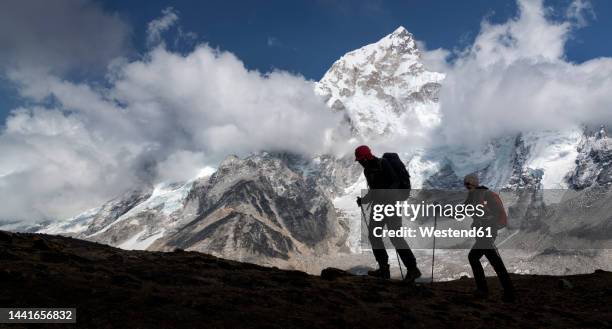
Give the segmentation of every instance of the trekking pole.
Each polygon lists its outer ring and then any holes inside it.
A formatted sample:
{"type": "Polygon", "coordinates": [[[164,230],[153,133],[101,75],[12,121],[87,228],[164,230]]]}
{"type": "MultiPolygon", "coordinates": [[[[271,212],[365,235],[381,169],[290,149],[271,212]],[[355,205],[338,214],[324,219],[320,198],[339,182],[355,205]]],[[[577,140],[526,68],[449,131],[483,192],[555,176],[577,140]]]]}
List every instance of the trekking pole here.
{"type": "Polygon", "coordinates": [[[364,213],[363,205],[360,205],[361,213],[361,217],[365,225],[369,232],[369,225],[365,217],[365,211],[364,213]]]}
{"type": "Polygon", "coordinates": [[[435,255],[435,247],[436,237],[435,232],[437,224],[437,215],[434,211],[434,234],[433,243],[432,258],[431,277],[431,284],[433,284],[434,280],[434,273],[435,255]]]}
{"type": "Polygon", "coordinates": [[[404,276],[402,268],[400,261],[399,253],[398,252],[396,248],[395,252],[396,250],[396,258],[397,256],[398,265],[399,267],[402,280],[404,280],[405,277],[404,276]]]}

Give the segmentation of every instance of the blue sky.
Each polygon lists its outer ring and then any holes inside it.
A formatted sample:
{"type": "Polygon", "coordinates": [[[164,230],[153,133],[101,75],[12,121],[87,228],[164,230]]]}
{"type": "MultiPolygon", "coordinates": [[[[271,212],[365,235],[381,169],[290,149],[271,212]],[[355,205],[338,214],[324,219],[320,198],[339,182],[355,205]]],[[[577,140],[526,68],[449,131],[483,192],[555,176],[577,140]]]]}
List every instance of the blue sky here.
{"type": "MultiPolygon", "coordinates": [[[[334,61],[342,54],[377,40],[402,25],[431,48],[447,48],[460,47],[473,40],[483,18],[487,17],[494,22],[500,22],[516,14],[517,7],[515,1],[501,0],[473,0],[459,1],[437,0],[372,1],[350,0],[238,1],[234,0],[214,1],[199,1],[181,0],[172,2],[160,0],[147,1],[147,5],[143,6],[136,2],[111,0],[103,2],[106,9],[120,13],[134,28],[134,40],[137,48],[143,48],[146,23],[159,14],[165,7],[172,6],[179,12],[181,24],[185,30],[197,33],[199,40],[232,52],[242,59],[248,67],[266,71],[277,68],[301,74],[310,79],[319,79],[334,61]]],[[[612,13],[611,1],[597,0],[592,3],[599,19],[591,20],[588,26],[577,32],[574,40],[568,44],[567,54],[571,60],[578,61],[612,54],[612,44],[605,39],[612,26],[607,18],[607,14],[612,13]]],[[[558,10],[555,14],[562,14],[570,0],[552,0],[544,3],[558,10]]]]}
{"type": "MultiPolygon", "coordinates": [[[[225,0],[221,1],[159,0],[143,1],[106,0],[98,3],[104,11],[116,14],[130,29],[129,41],[125,48],[125,54],[136,58],[146,50],[146,31],[147,23],[160,15],[161,11],[170,6],[179,13],[182,32],[193,32],[196,36],[195,42],[204,42],[237,55],[248,68],[266,72],[276,68],[303,75],[308,79],[318,80],[334,61],[343,54],[380,38],[402,25],[414,34],[417,39],[425,42],[430,49],[442,47],[447,49],[460,48],[470,43],[478,32],[481,21],[485,17],[494,22],[500,22],[516,15],[517,7],[515,1],[499,0],[474,0],[458,1],[436,0],[377,1],[339,0],[284,1],[280,0],[252,1],[225,0]]],[[[580,62],[597,57],[612,55],[612,44],[608,39],[612,24],[608,17],[612,12],[612,2],[603,0],[591,1],[596,17],[590,17],[586,26],[574,32],[573,37],[566,45],[566,54],[569,61],[580,62]]],[[[9,111],[24,102],[17,95],[15,87],[3,75],[0,79],[0,119],[2,123],[9,111]]],[[[549,0],[544,3],[554,10],[553,15],[562,15],[570,0],[549,0]]],[[[102,73],[76,69],[79,78],[98,79],[102,73]]],[[[179,50],[189,51],[189,42],[182,42],[179,50]]]]}

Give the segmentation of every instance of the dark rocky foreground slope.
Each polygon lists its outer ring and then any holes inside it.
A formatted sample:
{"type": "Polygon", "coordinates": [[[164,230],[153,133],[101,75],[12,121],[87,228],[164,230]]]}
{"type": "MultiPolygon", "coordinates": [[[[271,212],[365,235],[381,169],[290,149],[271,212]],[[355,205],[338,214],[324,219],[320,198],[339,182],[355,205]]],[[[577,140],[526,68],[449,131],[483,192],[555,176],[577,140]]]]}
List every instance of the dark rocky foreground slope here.
{"type": "MultiPolygon", "coordinates": [[[[518,303],[506,304],[499,301],[499,291],[494,289],[488,302],[472,298],[473,281],[469,279],[450,282],[412,286],[349,275],[340,271],[328,271],[324,278],[295,271],[288,271],[225,260],[200,253],[179,251],[168,253],[124,250],[81,240],[57,236],[0,232],[0,307],[77,307],[77,325],[56,324],[49,327],[110,328],[268,328],[315,327],[319,328],[432,327],[594,327],[611,327],[612,320],[612,273],[601,271],[592,274],[563,277],[537,276],[513,276],[521,299],[518,303]]],[[[21,328],[19,324],[5,324],[0,327],[21,328]]],[[[491,287],[497,287],[497,282],[491,277],[491,287]]]]}

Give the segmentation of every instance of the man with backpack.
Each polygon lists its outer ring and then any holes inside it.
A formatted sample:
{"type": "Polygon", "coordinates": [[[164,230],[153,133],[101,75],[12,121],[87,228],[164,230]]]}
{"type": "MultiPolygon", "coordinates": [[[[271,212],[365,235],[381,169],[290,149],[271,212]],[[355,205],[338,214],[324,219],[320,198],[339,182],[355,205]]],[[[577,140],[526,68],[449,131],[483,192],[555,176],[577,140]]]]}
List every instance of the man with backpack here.
{"type": "Polygon", "coordinates": [[[481,204],[484,208],[484,215],[473,217],[473,227],[480,228],[485,232],[490,232],[492,236],[477,237],[474,245],[468,255],[469,262],[471,266],[477,288],[474,293],[475,297],[484,298],[488,297],[488,287],[483,268],[480,259],[485,256],[495,271],[504,290],[502,300],[506,302],[513,302],[515,298],[513,286],[506,268],[496,247],[494,242],[497,236],[497,232],[506,225],[507,217],[501,200],[495,192],[491,191],[485,186],[479,185],[479,179],[475,174],[471,174],[464,177],[464,186],[469,192],[465,204],[470,204],[476,206],[481,204]]]}
{"type": "MultiPolygon", "coordinates": [[[[369,203],[372,210],[375,205],[382,205],[404,200],[408,198],[410,189],[410,184],[408,172],[396,153],[385,153],[382,158],[375,157],[368,146],[363,145],[356,148],[355,153],[355,159],[364,167],[364,173],[369,189],[368,193],[364,198],[358,197],[357,203],[361,208],[363,203],[369,203]],[[395,190],[389,193],[385,193],[385,190],[395,190]]],[[[385,226],[389,229],[394,230],[401,229],[403,219],[399,216],[387,216],[381,221],[374,221],[371,211],[368,227],[368,236],[374,255],[379,266],[377,270],[368,272],[369,275],[385,279],[390,279],[390,273],[387,253],[382,238],[374,235],[376,228],[385,226]]],[[[405,281],[411,282],[420,277],[421,273],[417,267],[415,258],[406,241],[400,237],[389,238],[407,269],[405,281]]]]}

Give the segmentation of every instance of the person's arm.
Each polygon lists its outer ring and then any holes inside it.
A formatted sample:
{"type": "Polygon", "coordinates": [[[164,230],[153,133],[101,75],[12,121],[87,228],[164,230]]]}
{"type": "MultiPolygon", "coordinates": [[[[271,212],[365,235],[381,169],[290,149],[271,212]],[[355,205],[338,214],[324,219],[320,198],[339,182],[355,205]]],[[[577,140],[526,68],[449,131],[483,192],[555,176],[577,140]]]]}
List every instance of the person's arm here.
{"type": "Polygon", "coordinates": [[[369,190],[363,197],[358,197],[359,201],[360,199],[359,203],[363,204],[367,204],[371,202],[371,194],[369,190]]]}
{"type": "Polygon", "coordinates": [[[489,213],[487,214],[488,226],[495,228],[497,228],[499,220],[501,215],[501,211],[498,207],[504,207],[498,203],[492,191],[487,191],[486,196],[485,194],[485,199],[487,203],[486,207],[489,213]]]}
{"type": "Polygon", "coordinates": [[[357,203],[361,208],[362,204],[366,204],[371,202],[371,194],[369,189],[371,184],[370,185],[369,177],[366,172],[366,170],[364,170],[364,177],[366,178],[366,182],[368,186],[368,191],[363,197],[359,196],[357,198],[357,203]]]}

